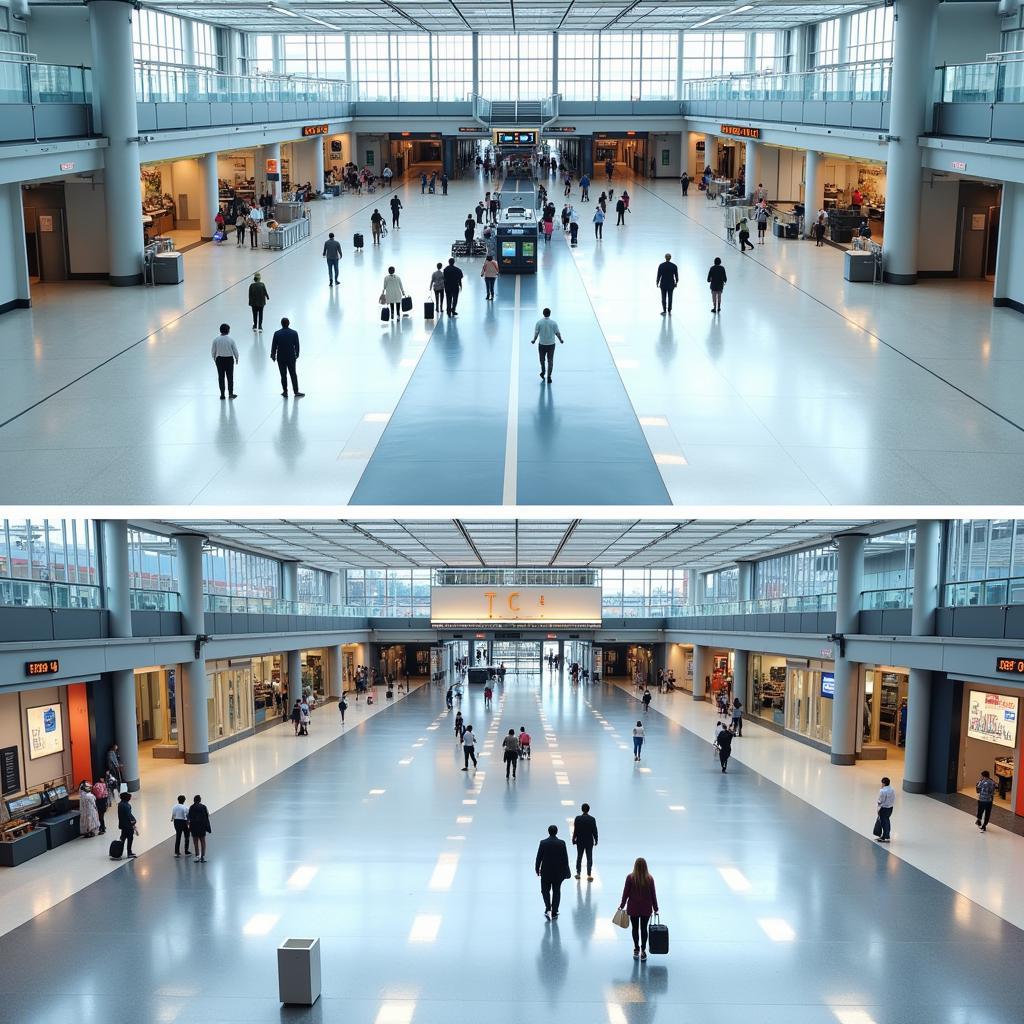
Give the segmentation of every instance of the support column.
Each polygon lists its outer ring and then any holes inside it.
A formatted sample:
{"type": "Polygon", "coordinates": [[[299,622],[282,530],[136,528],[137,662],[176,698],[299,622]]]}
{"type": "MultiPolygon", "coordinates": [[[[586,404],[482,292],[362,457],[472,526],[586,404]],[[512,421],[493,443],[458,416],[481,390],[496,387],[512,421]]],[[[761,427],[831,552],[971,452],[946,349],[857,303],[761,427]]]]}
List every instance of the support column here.
{"type": "Polygon", "coordinates": [[[760,183],[760,146],[755,140],[747,140],[745,146],[745,162],[746,166],[745,177],[745,193],[749,196],[753,194],[760,183]]]}
{"type": "Polygon", "coordinates": [[[273,143],[262,146],[262,166],[257,169],[257,177],[266,178],[266,159],[277,160],[278,176],[278,181],[267,181],[267,187],[275,202],[280,202],[282,195],[281,148],[279,143],[273,143]]]}
{"type": "Polygon", "coordinates": [[[12,284],[0,292],[0,313],[17,308],[31,308],[31,299],[21,187],[18,182],[0,185],[0,235],[6,239],[0,243],[5,249],[4,261],[12,270],[12,284]]]}
{"type": "Polygon", "coordinates": [[[559,89],[558,78],[559,42],[559,33],[556,31],[552,33],[552,61],[551,65],[552,71],[552,92],[557,94],[559,89]]]}
{"type": "Polygon", "coordinates": [[[344,596],[344,579],[341,571],[335,571],[330,574],[329,581],[329,603],[335,606],[340,606],[345,603],[344,596]]]}
{"type": "MultiPolygon", "coordinates": [[[[718,140],[716,136],[709,134],[705,134],[705,165],[710,167],[716,176],[718,172],[718,140]]],[[[703,166],[699,170],[703,172],[703,166]]]]}
{"type": "Polygon", "coordinates": [[[807,151],[805,155],[804,188],[804,221],[803,230],[805,238],[811,238],[817,212],[823,207],[824,199],[824,185],[821,168],[821,154],[815,151],[807,151]]]}
{"type": "Polygon", "coordinates": [[[108,144],[104,152],[104,189],[106,213],[109,283],[115,287],[143,283],[142,256],[144,240],[136,99],[134,83],[134,53],[132,20],[136,6],[135,0],[87,0],[92,46],[93,87],[98,100],[101,118],[99,129],[107,138],[108,144]]]}
{"type": "Polygon", "coordinates": [[[698,570],[692,569],[687,569],[687,604],[693,606],[697,605],[701,603],[701,578],[698,570]]]}
{"type": "Polygon", "coordinates": [[[287,651],[287,664],[289,713],[296,700],[301,700],[303,694],[301,664],[301,651],[297,650],[287,651]]]}
{"type": "MultiPolygon", "coordinates": [[[[911,630],[912,636],[932,636],[935,632],[935,620],[939,599],[941,522],[934,520],[918,521],[916,528],[914,579],[914,591],[911,630]]],[[[933,679],[930,671],[911,668],[909,675],[903,790],[913,793],[927,792],[927,771],[931,696],[933,679]]]]}
{"type": "Polygon", "coordinates": [[[754,565],[751,561],[741,561],[737,563],[738,565],[738,592],[737,599],[741,602],[747,602],[753,599],[753,587],[754,565]]]}
{"type": "Polygon", "coordinates": [[[205,241],[211,240],[216,229],[215,218],[217,213],[220,208],[217,157],[215,152],[198,157],[200,184],[200,213],[199,211],[201,238],[205,241]]]}
{"type": "Polygon", "coordinates": [[[208,704],[210,693],[201,637],[205,636],[205,616],[203,586],[202,557],[203,536],[195,534],[177,534],[176,538],[178,559],[179,591],[183,634],[192,637],[195,642],[192,660],[182,663],[182,683],[179,698],[181,711],[179,720],[184,729],[184,759],[186,764],[206,764],[209,760],[208,704]]]}
{"type": "MultiPolygon", "coordinates": [[[[109,521],[102,522],[102,571],[110,638],[132,638],[129,563],[126,521],[109,521]]],[[[122,767],[122,776],[131,793],[140,789],[136,696],[134,674],[132,670],[119,670],[108,673],[112,692],[114,716],[114,734],[122,767]]]]}
{"type": "MultiPolygon", "coordinates": [[[[836,640],[835,645],[835,689],[832,713],[831,763],[839,765],[853,765],[856,759],[856,736],[859,723],[858,700],[859,665],[845,657],[843,640],[836,640]]],[[[843,637],[857,632],[859,619],[859,607],[862,588],[865,534],[843,534],[838,537],[836,633],[843,637]]]]}
{"type": "Polygon", "coordinates": [[[733,649],[733,678],[732,697],[739,697],[745,709],[748,703],[747,687],[749,660],[749,652],[745,650],[733,649]]]}
{"type": "Polygon", "coordinates": [[[918,243],[922,169],[918,139],[927,129],[928,104],[933,70],[931,59],[938,0],[896,0],[891,83],[884,242],[885,264],[885,280],[897,284],[915,284],[917,279],[918,243]]]}
{"type": "Polygon", "coordinates": [[[471,35],[471,46],[472,58],[471,62],[472,68],[472,92],[479,95],[479,34],[475,30],[471,35]]]}
{"type": "Polygon", "coordinates": [[[706,667],[708,663],[707,648],[695,644],[693,648],[692,673],[693,677],[693,691],[692,696],[695,701],[705,701],[705,683],[706,667]]]}
{"type": "Polygon", "coordinates": [[[327,648],[328,666],[328,695],[337,699],[344,693],[345,687],[342,668],[342,649],[340,645],[332,645],[327,648]]]}
{"type": "Polygon", "coordinates": [[[283,561],[281,564],[282,578],[282,598],[286,601],[296,602],[298,599],[298,582],[297,571],[299,563],[296,561],[283,561]]]}
{"type": "Polygon", "coordinates": [[[324,173],[325,169],[324,148],[323,137],[317,136],[310,140],[308,144],[311,149],[313,172],[314,177],[311,182],[315,192],[322,192],[324,188],[324,173]]]}

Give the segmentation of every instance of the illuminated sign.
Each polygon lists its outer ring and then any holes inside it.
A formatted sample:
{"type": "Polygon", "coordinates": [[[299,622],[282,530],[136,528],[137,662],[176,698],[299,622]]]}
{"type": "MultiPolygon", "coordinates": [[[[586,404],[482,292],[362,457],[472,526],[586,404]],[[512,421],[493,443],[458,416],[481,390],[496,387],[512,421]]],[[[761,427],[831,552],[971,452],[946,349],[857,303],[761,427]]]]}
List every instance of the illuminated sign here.
{"type": "Polygon", "coordinates": [[[720,132],[725,135],[751,139],[759,139],[761,136],[761,129],[747,126],[742,126],[723,124],[720,127],[720,132]]]}
{"type": "Polygon", "coordinates": [[[52,675],[58,673],[60,665],[58,660],[31,661],[25,662],[25,674],[30,677],[37,676],[52,675]]]}
{"type": "Polygon", "coordinates": [[[822,697],[828,699],[834,699],[835,691],[835,675],[831,672],[821,672],[821,681],[820,692],[822,697]]]}
{"type": "Polygon", "coordinates": [[[75,169],[75,164],[72,160],[72,162],[64,162],[60,163],[60,171],[71,171],[75,169]]]}
{"type": "Polygon", "coordinates": [[[459,127],[457,131],[461,134],[477,134],[486,136],[490,134],[487,128],[483,126],[471,126],[469,127],[459,127]]]}
{"type": "Polygon", "coordinates": [[[30,759],[35,759],[63,751],[64,747],[62,720],[62,710],[60,704],[50,704],[26,709],[30,759]]]}
{"type": "Polygon", "coordinates": [[[996,671],[1002,673],[1007,673],[1019,675],[1024,675],[1024,658],[1018,658],[1001,656],[997,658],[996,667],[996,671]]]}
{"type": "Polygon", "coordinates": [[[552,134],[557,133],[562,134],[575,133],[577,130],[575,126],[556,126],[545,129],[545,134],[552,134]]]}
{"type": "Polygon", "coordinates": [[[967,170],[967,162],[965,161],[955,160],[951,162],[951,169],[955,171],[959,171],[964,172],[967,170]]]}
{"type": "Polygon", "coordinates": [[[538,134],[534,131],[513,131],[511,132],[496,132],[496,144],[503,146],[535,146],[538,134]]]}
{"type": "Polygon", "coordinates": [[[302,126],[301,133],[303,137],[323,136],[328,134],[328,123],[321,124],[302,126]]]}
{"type": "Polygon", "coordinates": [[[602,618],[602,592],[600,587],[520,587],[457,586],[431,588],[431,621],[434,626],[472,626],[534,623],[552,625],[600,625],[602,618]]]}
{"type": "Polygon", "coordinates": [[[1016,745],[1018,698],[1005,695],[980,691],[970,691],[969,698],[967,729],[968,737],[1012,748],[1016,745]]]}
{"type": "Polygon", "coordinates": [[[279,163],[277,159],[267,158],[265,161],[265,171],[267,175],[276,174],[279,172],[279,163]]]}

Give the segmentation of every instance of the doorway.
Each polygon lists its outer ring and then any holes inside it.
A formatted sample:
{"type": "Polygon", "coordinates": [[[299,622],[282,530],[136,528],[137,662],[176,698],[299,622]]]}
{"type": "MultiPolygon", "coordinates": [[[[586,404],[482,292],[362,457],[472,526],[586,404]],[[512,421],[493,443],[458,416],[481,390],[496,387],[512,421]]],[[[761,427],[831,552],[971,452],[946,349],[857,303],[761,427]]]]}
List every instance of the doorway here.
{"type": "Polygon", "coordinates": [[[504,664],[507,672],[521,678],[534,677],[539,678],[541,673],[541,641],[494,641],[492,645],[492,664],[496,666],[504,664]]]}

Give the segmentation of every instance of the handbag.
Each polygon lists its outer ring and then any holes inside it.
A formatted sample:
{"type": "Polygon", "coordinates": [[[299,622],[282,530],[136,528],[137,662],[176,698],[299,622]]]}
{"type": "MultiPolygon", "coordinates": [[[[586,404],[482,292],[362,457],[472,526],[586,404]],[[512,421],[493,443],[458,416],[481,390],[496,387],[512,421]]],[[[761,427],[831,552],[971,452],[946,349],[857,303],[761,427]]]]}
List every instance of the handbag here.
{"type": "Polygon", "coordinates": [[[620,928],[627,929],[630,925],[629,917],[624,908],[621,907],[616,909],[612,917],[612,923],[620,928]]]}
{"type": "Polygon", "coordinates": [[[384,305],[388,305],[385,292],[381,291],[379,298],[379,304],[384,305]]]}
{"type": "Polygon", "coordinates": [[[872,832],[875,837],[881,837],[883,833],[882,824],[880,816],[876,816],[876,820],[872,832]]]}

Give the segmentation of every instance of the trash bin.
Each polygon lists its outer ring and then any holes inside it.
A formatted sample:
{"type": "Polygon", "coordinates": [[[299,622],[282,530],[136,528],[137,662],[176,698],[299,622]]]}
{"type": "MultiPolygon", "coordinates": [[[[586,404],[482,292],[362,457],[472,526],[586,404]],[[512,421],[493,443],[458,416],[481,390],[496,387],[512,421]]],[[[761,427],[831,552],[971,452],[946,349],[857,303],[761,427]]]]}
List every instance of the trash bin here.
{"type": "Polygon", "coordinates": [[[153,284],[181,284],[184,279],[182,254],[178,252],[162,252],[156,254],[153,259],[153,284]]]}
{"type": "Polygon", "coordinates": [[[321,995],[321,967],[319,939],[286,939],[277,949],[280,1003],[284,1004],[312,1006],[321,995]]]}
{"type": "Polygon", "coordinates": [[[874,279],[874,257],[872,253],[852,250],[846,250],[844,258],[844,277],[847,281],[872,283],[874,279]]]}

